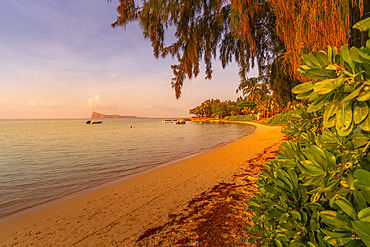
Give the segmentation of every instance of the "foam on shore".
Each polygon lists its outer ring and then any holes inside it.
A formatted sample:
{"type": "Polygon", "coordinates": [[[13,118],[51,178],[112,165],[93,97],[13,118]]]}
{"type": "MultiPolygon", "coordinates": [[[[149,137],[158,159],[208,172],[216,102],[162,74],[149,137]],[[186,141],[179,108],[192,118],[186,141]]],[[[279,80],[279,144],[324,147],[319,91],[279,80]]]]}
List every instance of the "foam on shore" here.
{"type": "Polygon", "coordinates": [[[226,179],[237,170],[243,167],[245,161],[251,159],[266,148],[282,139],[281,127],[272,127],[251,123],[258,126],[254,133],[235,142],[199,155],[141,174],[137,175],[101,188],[90,191],[69,199],[36,210],[0,223],[0,246],[10,246],[16,243],[21,246],[32,244],[38,246],[57,246],[66,245],[95,246],[99,245],[103,246],[113,243],[118,243],[123,246],[132,246],[140,234],[146,229],[155,227],[166,221],[168,213],[178,213],[183,209],[187,201],[218,183],[226,179]]]}

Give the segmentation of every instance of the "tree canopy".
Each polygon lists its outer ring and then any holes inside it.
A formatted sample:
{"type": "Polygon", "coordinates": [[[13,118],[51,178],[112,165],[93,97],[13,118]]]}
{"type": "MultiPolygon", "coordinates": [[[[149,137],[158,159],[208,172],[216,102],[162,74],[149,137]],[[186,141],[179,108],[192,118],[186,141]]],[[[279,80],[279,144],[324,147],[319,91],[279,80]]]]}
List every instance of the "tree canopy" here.
{"type": "Polygon", "coordinates": [[[287,92],[298,83],[306,80],[297,73],[296,68],[303,63],[301,55],[305,53],[312,53],[325,48],[327,44],[338,47],[347,42],[350,37],[356,45],[357,36],[362,36],[354,31],[348,32],[353,22],[369,14],[370,10],[369,2],[361,0],[193,0],[143,0],[139,1],[129,0],[119,0],[119,5],[117,9],[119,16],[112,26],[125,28],[130,22],[138,22],[143,31],[144,38],[149,39],[152,45],[155,58],[170,56],[177,60],[177,64],[171,66],[174,76],[171,81],[172,87],[175,91],[176,98],[180,98],[183,85],[186,78],[190,79],[199,75],[201,62],[205,63],[205,79],[212,79],[212,61],[218,59],[225,68],[231,61],[236,61],[239,66],[240,85],[245,84],[248,79],[247,73],[257,65],[259,70],[259,81],[269,83],[271,89],[280,102],[285,103],[293,99],[291,94],[285,95],[283,89],[287,92]],[[172,34],[173,29],[175,41],[171,44],[165,43],[168,33],[172,34]]]}
{"type": "Polygon", "coordinates": [[[236,61],[240,69],[239,74],[242,81],[246,79],[247,72],[257,64],[262,73],[273,59],[277,48],[281,49],[282,45],[279,41],[271,28],[274,24],[274,15],[268,14],[270,11],[267,1],[248,0],[244,1],[208,0],[186,1],[170,0],[160,1],[156,0],[140,1],[140,5],[133,0],[119,0],[120,4],[117,9],[119,15],[116,22],[111,25],[115,27],[124,27],[131,22],[137,21],[142,29],[144,37],[151,41],[155,58],[170,56],[176,59],[178,63],[171,66],[174,76],[171,82],[176,98],[180,97],[184,81],[186,77],[190,79],[198,76],[200,71],[199,67],[202,60],[206,66],[205,71],[205,79],[212,79],[212,60],[218,58],[221,62],[222,66],[226,67],[231,61],[236,61]],[[171,27],[175,27],[175,42],[167,45],[165,41],[166,34],[171,27]]]}

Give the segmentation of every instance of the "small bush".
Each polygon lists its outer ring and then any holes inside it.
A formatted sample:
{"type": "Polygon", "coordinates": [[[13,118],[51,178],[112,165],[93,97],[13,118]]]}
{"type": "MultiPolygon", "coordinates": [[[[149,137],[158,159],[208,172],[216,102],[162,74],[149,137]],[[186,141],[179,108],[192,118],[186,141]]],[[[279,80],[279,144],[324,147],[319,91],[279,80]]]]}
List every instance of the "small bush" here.
{"type": "Polygon", "coordinates": [[[290,120],[291,115],[294,114],[298,113],[298,110],[293,110],[289,111],[286,111],[276,115],[272,116],[267,123],[267,124],[272,125],[287,125],[289,120],[290,120]]]}
{"type": "Polygon", "coordinates": [[[237,115],[235,116],[229,116],[225,117],[225,120],[234,121],[250,121],[254,120],[254,116],[250,115],[237,115]]]}

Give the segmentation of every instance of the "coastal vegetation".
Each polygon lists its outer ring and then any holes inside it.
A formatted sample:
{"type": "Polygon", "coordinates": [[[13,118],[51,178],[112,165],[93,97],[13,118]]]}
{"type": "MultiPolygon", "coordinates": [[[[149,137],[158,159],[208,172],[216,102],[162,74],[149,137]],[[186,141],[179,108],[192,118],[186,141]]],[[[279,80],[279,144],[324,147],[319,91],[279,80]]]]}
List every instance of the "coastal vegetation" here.
{"type": "MultiPolygon", "coordinates": [[[[370,246],[370,149],[370,117],[369,113],[370,99],[370,39],[364,47],[359,48],[342,45],[339,52],[336,47],[328,46],[327,50],[303,55],[304,64],[297,69],[302,76],[312,79],[293,88],[293,93],[297,94],[297,98],[310,102],[307,107],[301,106],[300,111],[291,116],[290,130],[285,132],[291,140],[282,145],[276,159],[263,166],[267,170],[260,173],[258,182],[259,190],[248,203],[251,209],[256,212],[254,227],[248,227],[249,232],[255,236],[250,242],[261,242],[263,246],[370,246]]],[[[361,31],[370,30],[370,17],[354,25],[361,31]]]]}
{"type": "MultiPolygon", "coordinates": [[[[295,110],[270,119],[270,124],[286,123],[284,131],[288,140],[281,146],[276,158],[264,165],[265,170],[258,174],[258,191],[248,203],[250,209],[255,212],[254,225],[247,228],[252,237],[248,240],[252,243],[260,242],[262,246],[309,246],[313,247],[332,246],[370,246],[370,56],[370,42],[367,37],[370,23],[370,2],[361,0],[295,0],[289,1],[281,0],[181,1],[144,1],[142,5],[135,5],[133,0],[121,1],[118,11],[120,15],[113,27],[124,26],[133,21],[139,21],[145,38],[151,39],[155,57],[173,56],[179,63],[172,66],[174,77],[171,82],[178,99],[185,79],[198,76],[200,63],[203,58],[206,68],[206,79],[212,79],[212,59],[218,55],[223,67],[235,60],[239,66],[240,83],[237,91],[243,92],[245,102],[254,102],[255,106],[250,113],[260,112],[268,117],[292,104],[298,105],[295,110]],[[168,30],[175,31],[176,41],[168,47],[165,43],[165,35],[168,30]],[[256,65],[259,70],[259,77],[247,79],[247,72],[256,65]]],[[[209,117],[249,114],[231,103],[223,103],[218,100],[211,100],[189,111],[194,115],[209,117]]]]}
{"type": "Polygon", "coordinates": [[[222,118],[226,116],[243,115],[248,114],[255,111],[256,107],[256,102],[239,99],[235,102],[230,100],[228,101],[221,101],[218,99],[212,99],[210,100],[206,100],[199,105],[194,108],[189,110],[189,113],[195,115],[199,118],[203,117],[210,118],[216,117],[217,118],[222,118]]]}

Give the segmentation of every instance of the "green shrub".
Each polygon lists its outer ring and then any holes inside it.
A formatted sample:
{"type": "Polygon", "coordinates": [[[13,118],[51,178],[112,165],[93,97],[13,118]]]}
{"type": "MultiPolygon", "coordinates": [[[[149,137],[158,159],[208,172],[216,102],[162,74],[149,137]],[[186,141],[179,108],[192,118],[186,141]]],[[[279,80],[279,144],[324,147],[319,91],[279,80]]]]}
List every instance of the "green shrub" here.
{"type": "MultiPolygon", "coordinates": [[[[339,54],[335,47],[328,47],[328,52],[320,51],[316,54],[303,55],[304,65],[297,70],[303,75],[314,80],[296,86],[292,91],[300,99],[310,102],[307,107],[302,105],[297,113],[291,115],[291,120],[285,132],[292,141],[285,142],[280,148],[281,153],[277,153],[277,158],[264,165],[266,171],[260,173],[257,181],[259,192],[255,194],[253,199],[248,201],[249,208],[257,213],[254,219],[254,227],[247,228],[254,237],[250,238],[250,242],[261,242],[262,246],[309,246],[313,247],[334,246],[370,246],[370,112],[370,39],[365,47],[348,49],[347,45],[342,46],[339,54]]],[[[362,31],[370,29],[370,17],[355,25],[364,27],[362,31]]]]}
{"type": "Polygon", "coordinates": [[[272,125],[287,125],[290,120],[291,115],[294,114],[298,113],[298,110],[292,110],[290,111],[286,111],[279,114],[275,115],[268,120],[267,124],[272,125]]]}
{"type": "Polygon", "coordinates": [[[237,115],[235,116],[229,116],[225,117],[225,120],[234,121],[252,121],[254,120],[254,116],[250,115],[237,115]]]}

